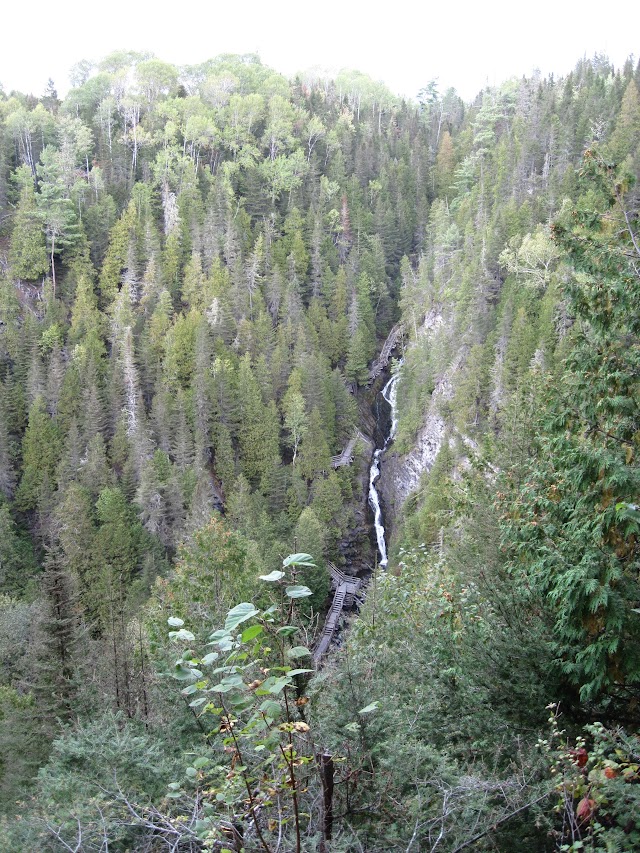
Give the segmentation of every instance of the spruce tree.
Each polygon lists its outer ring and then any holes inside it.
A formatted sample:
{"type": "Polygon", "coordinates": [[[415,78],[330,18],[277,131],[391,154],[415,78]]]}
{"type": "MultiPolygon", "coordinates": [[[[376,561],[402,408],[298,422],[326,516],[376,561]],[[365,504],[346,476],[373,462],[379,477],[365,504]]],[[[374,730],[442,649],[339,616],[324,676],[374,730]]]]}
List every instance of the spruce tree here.
{"type": "Polygon", "coordinates": [[[13,274],[17,277],[29,280],[37,279],[40,275],[47,274],[49,267],[49,260],[42,225],[42,219],[38,209],[31,171],[27,166],[21,166],[16,172],[16,178],[21,187],[19,203],[14,217],[9,252],[9,261],[13,274]]]}
{"type": "Polygon", "coordinates": [[[47,480],[51,485],[55,480],[55,472],[61,450],[61,438],[58,428],[47,412],[43,396],[38,394],[29,412],[29,421],[22,444],[22,476],[16,494],[16,505],[22,510],[36,509],[40,500],[42,488],[47,480]]]}
{"type": "Polygon", "coordinates": [[[314,407],[309,418],[308,427],[303,437],[300,448],[299,467],[303,476],[310,480],[319,472],[328,472],[331,468],[331,457],[329,445],[325,435],[322,418],[318,408],[314,407]]]}
{"type": "Polygon", "coordinates": [[[64,559],[59,549],[55,546],[48,548],[41,584],[44,604],[40,626],[41,642],[34,662],[32,687],[35,701],[34,712],[39,722],[39,729],[49,739],[56,733],[58,721],[68,722],[75,716],[78,681],[79,644],[82,636],[78,616],[75,591],[71,580],[64,567],[64,559]]]}

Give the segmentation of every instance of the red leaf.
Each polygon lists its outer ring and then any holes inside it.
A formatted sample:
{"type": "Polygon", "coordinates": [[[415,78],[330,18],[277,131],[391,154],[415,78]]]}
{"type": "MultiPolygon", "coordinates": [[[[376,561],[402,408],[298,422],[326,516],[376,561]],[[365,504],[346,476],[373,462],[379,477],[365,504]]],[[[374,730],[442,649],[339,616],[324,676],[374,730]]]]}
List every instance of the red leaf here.
{"type": "Polygon", "coordinates": [[[588,754],[586,750],[582,747],[578,749],[573,749],[569,751],[573,761],[578,767],[584,767],[588,760],[588,754]]]}
{"type": "Polygon", "coordinates": [[[576,814],[579,819],[586,822],[590,820],[595,810],[596,804],[594,800],[587,797],[584,797],[578,804],[576,811],[576,814]]]}

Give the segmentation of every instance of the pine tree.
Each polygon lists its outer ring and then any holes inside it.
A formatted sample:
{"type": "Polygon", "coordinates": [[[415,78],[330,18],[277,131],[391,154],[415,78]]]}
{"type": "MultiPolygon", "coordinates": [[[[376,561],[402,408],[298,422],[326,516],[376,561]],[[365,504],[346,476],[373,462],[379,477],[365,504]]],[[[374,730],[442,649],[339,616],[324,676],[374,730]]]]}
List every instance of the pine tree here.
{"type": "Polygon", "coordinates": [[[95,593],[96,571],[94,500],[89,489],[77,482],[71,482],[65,490],[63,499],[55,511],[55,529],[62,556],[62,563],[65,569],[74,580],[86,618],[90,624],[95,623],[98,617],[97,613],[99,596],[95,593]]]}
{"type": "Polygon", "coordinates": [[[224,494],[228,497],[231,492],[232,485],[236,475],[236,469],[235,458],[230,431],[224,423],[220,422],[215,426],[214,449],[214,470],[215,474],[220,480],[224,494]]]}
{"type": "Polygon", "coordinates": [[[105,488],[113,486],[115,478],[107,460],[107,451],[103,436],[98,433],[93,435],[85,446],[83,458],[80,463],[79,474],[79,481],[87,489],[94,499],[98,497],[99,493],[105,488]]]}
{"type": "Polygon", "coordinates": [[[633,77],[628,83],[624,93],[615,128],[607,147],[611,152],[616,161],[620,163],[629,158],[630,162],[637,167],[638,163],[638,146],[640,142],[640,93],[633,77]]]}
{"type": "Polygon", "coordinates": [[[56,472],[58,492],[62,495],[70,483],[76,480],[81,466],[82,454],[83,445],[80,432],[76,418],[73,416],[66,435],[64,439],[64,445],[56,472]]]}
{"type": "Polygon", "coordinates": [[[40,193],[38,197],[38,205],[44,225],[52,279],[54,298],[56,293],[55,255],[79,243],[83,237],[74,206],[65,184],[60,153],[50,146],[45,146],[41,154],[41,162],[37,168],[40,184],[40,193]]]}

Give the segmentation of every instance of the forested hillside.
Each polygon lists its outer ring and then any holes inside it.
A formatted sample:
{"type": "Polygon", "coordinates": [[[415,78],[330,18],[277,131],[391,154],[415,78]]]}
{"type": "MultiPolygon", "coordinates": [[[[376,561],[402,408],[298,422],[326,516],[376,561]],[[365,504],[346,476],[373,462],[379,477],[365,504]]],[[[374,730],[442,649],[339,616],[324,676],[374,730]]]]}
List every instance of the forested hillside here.
{"type": "Polygon", "coordinates": [[[124,52],[74,67],[74,88],[60,101],[52,83],[42,98],[0,93],[0,584],[0,851],[150,851],[631,850],[640,844],[640,590],[638,570],[639,298],[640,66],[614,70],[603,57],[581,61],[566,79],[521,78],[482,92],[471,105],[431,83],[409,104],[359,72],[284,78],[252,56],[226,56],[180,70],[148,55],[124,52]],[[364,605],[316,673],[310,657],[329,599],[329,561],[348,574],[375,569],[375,552],[364,516],[366,467],[376,438],[371,410],[381,381],[370,385],[369,367],[396,322],[403,324],[398,433],[382,464],[381,490],[392,539],[388,571],[372,574],[364,605]],[[353,464],[333,465],[358,428],[353,464]]]}

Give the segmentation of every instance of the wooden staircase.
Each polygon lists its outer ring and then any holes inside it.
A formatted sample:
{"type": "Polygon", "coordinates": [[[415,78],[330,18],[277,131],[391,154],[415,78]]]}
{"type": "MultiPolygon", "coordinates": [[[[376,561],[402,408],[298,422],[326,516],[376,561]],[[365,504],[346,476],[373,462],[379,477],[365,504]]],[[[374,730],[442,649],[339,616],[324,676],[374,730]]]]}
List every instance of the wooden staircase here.
{"type": "Polygon", "coordinates": [[[332,588],[335,589],[334,597],[326,619],[321,637],[313,653],[314,664],[318,666],[321,659],[327,652],[334,636],[342,610],[346,607],[352,607],[357,594],[362,584],[361,579],[347,575],[329,562],[331,576],[332,588]]]}

